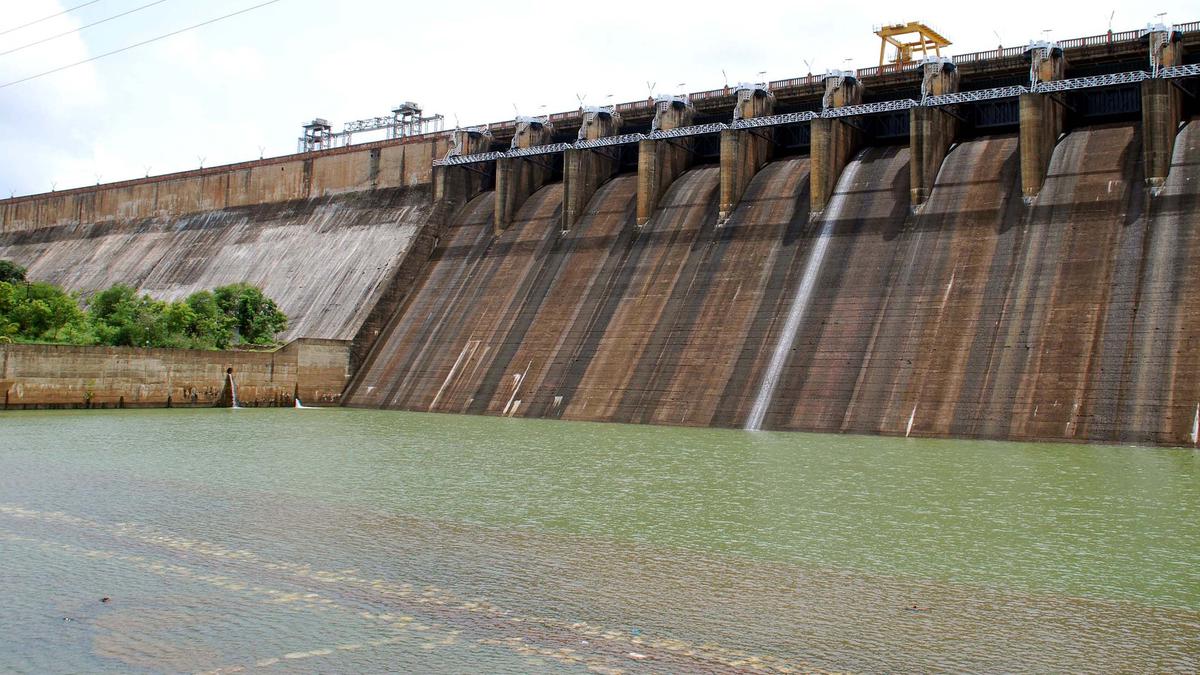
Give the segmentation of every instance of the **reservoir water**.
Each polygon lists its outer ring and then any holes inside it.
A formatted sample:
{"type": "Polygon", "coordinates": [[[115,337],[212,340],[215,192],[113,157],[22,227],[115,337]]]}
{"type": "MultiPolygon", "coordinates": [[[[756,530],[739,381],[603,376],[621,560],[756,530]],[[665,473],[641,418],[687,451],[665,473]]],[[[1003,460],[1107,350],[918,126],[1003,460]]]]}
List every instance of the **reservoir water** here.
{"type": "Polygon", "coordinates": [[[948,441],[670,428],[334,409],[6,412],[0,421],[0,672],[529,672],[1086,671],[1195,672],[1200,665],[1200,456],[1192,449],[948,441]]]}

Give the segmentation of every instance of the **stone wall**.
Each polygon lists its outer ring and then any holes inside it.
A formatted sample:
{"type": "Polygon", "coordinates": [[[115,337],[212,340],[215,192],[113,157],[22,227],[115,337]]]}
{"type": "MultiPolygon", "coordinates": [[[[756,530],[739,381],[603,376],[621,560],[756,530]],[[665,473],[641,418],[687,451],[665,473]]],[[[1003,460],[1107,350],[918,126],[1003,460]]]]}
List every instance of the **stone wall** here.
{"type": "Polygon", "coordinates": [[[5,410],[29,408],[202,407],[215,405],[222,393],[227,368],[233,369],[240,404],[246,407],[292,405],[297,394],[305,405],[337,405],[349,373],[349,341],[302,339],[271,352],[223,351],[51,345],[0,345],[0,390],[5,410]]]}

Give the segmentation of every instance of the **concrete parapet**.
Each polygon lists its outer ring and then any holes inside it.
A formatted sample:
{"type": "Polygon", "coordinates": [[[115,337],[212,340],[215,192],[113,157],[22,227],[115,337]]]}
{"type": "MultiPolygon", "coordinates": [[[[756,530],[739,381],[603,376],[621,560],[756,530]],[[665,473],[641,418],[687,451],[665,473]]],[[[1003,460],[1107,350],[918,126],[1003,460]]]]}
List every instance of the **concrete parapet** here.
{"type": "MultiPolygon", "coordinates": [[[[547,183],[552,173],[548,165],[549,157],[519,158],[505,157],[497,160],[496,167],[495,196],[496,200],[495,217],[495,229],[498,234],[511,224],[517,212],[530,195],[547,183]]],[[[553,134],[553,125],[544,118],[518,118],[516,130],[511,143],[511,149],[522,149],[548,144],[553,134]]]]}
{"type": "MultiPolygon", "coordinates": [[[[564,156],[564,172],[562,230],[567,231],[575,224],[586,208],[588,203],[599,187],[618,172],[619,164],[617,148],[603,148],[595,150],[567,150],[564,156]]],[[[615,135],[620,131],[621,116],[608,108],[585,109],[577,140],[594,140],[615,135]]]]}
{"type": "MultiPolygon", "coordinates": [[[[677,177],[685,171],[690,163],[694,141],[691,137],[658,141],[654,140],[641,140],[639,144],[636,222],[639,227],[650,220],[660,199],[677,177]]],[[[678,97],[660,97],[656,102],[653,130],[668,130],[691,125],[696,112],[688,100],[678,97]]]]}
{"type": "MultiPolygon", "coordinates": [[[[721,132],[720,143],[720,196],[718,222],[723,224],[732,213],[753,178],[769,159],[772,146],[770,129],[752,130],[727,129],[721,132]]],[[[774,112],[775,98],[765,85],[739,85],[736,91],[737,99],[733,119],[746,119],[770,115],[774,112]]]]}
{"type": "MultiPolygon", "coordinates": [[[[811,121],[810,170],[810,215],[816,215],[823,211],[831,198],[841,173],[857,151],[862,141],[862,132],[850,123],[839,118],[822,118],[811,121]]],[[[851,106],[862,102],[862,85],[848,72],[832,72],[824,78],[825,94],[822,103],[824,108],[851,106]]]]}
{"type": "MultiPolygon", "coordinates": [[[[917,208],[928,199],[944,159],[955,139],[958,128],[958,117],[941,107],[917,107],[910,109],[910,205],[917,208]]],[[[958,71],[952,60],[938,57],[925,62],[921,92],[922,98],[958,92],[958,71]]]]}

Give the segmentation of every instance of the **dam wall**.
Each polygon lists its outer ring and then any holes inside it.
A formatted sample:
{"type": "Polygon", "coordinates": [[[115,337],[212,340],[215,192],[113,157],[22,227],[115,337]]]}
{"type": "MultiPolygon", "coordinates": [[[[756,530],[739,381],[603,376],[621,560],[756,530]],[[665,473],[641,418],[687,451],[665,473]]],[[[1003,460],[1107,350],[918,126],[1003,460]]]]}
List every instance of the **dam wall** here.
{"type": "Polygon", "coordinates": [[[399,144],[265,161],[205,171],[0,202],[0,259],[11,259],[28,268],[30,279],[51,282],[86,296],[117,283],[125,283],[162,300],[180,300],[191,293],[235,282],[248,282],[263,288],[289,317],[289,327],[281,338],[372,339],[374,332],[359,331],[380,297],[395,295],[394,285],[404,285],[409,275],[401,269],[407,251],[420,236],[432,210],[432,153],[445,151],[445,139],[399,144]]]}
{"type": "Polygon", "coordinates": [[[88,223],[125,222],[152,219],[164,220],[188,214],[329,196],[358,191],[430,184],[433,158],[443,156],[450,145],[444,136],[399,143],[371,143],[301,155],[281,157],[16,198],[0,200],[0,234],[57,226],[75,226],[88,223]]]}
{"type": "Polygon", "coordinates": [[[850,160],[822,214],[809,215],[809,159],[802,156],[769,162],[754,178],[726,224],[718,226],[719,168],[709,165],[689,169],[669,188],[646,225],[636,226],[636,175],[622,174],[602,186],[570,232],[559,230],[562,184],[551,184],[532,195],[505,231],[493,237],[493,195],[475,197],[454,219],[402,308],[346,391],[346,405],[414,410],[608,421],[926,436],[1193,444],[1200,394],[1195,265],[1200,261],[1200,176],[1196,169],[1200,137],[1194,121],[1183,127],[1175,144],[1170,175],[1157,197],[1145,188],[1140,125],[1121,123],[1075,128],[1054,147],[1040,194],[1023,200],[1018,135],[1002,134],[959,142],[948,154],[924,205],[911,209],[908,147],[870,146],[850,160]]]}
{"type": "Polygon", "coordinates": [[[337,405],[349,373],[349,341],[304,339],[270,352],[184,350],[52,345],[0,345],[0,385],[4,410],[43,408],[192,407],[216,406],[223,392],[227,369],[232,368],[240,406],[292,406],[296,396],[306,405],[337,405]]]}

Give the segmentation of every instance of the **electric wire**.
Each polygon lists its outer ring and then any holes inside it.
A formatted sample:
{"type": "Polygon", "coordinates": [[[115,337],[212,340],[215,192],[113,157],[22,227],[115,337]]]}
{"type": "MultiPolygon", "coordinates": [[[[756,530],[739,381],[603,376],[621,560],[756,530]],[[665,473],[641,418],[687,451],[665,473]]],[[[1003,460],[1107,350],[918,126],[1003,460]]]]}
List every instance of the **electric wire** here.
{"type": "Polygon", "coordinates": [[[102,0],[91,0],[49,16],[44,17],[24,24],[0,31],[0,35],[4,35],[48,20],[74,11],[101,1],[102,0]]]}
{"type": "Polygon", "coordinates": [[[86,25],[32,42],[4,51],[0,52],[0,56],[4,56],[63,37],[79,32],[88,28],[108,22],[143,10],[168,1],[169,0],[155,0],[149,3],[103,19],[94,22],[86,25]]]}
{"type": "Polygon", "coordinates": [[[90,57],[86,59],[5,83],[0,85],[0,89],[2,89],[63,71],[75,67],[104,58],[121,53],[209,25],[270,5],[280,2],[282,0],[269,0],[252,6],[168,33],[117,49],[90,57]]]}

